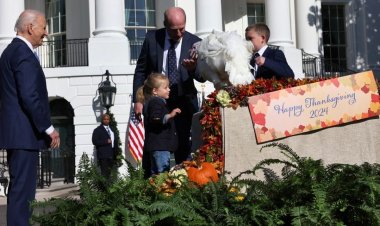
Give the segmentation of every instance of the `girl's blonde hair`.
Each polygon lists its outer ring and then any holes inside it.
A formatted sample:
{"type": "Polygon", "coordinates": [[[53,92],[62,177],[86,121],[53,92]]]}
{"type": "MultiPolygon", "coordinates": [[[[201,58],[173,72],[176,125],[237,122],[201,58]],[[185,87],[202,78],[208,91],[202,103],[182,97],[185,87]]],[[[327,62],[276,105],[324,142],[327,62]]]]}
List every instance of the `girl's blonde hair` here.
{"type": "Polygon", "coordinates": [[[149,100],[153,95],[153,89],[158,88],[165,82],[169,82],[167,76],[163,74],[157,73],[151,73],[145,81],[143,86],[138,89],[136,94],[137,102],[140,102],[141,98],[142,100],[141,104],[142,103],[145,101],[149,100]]]}

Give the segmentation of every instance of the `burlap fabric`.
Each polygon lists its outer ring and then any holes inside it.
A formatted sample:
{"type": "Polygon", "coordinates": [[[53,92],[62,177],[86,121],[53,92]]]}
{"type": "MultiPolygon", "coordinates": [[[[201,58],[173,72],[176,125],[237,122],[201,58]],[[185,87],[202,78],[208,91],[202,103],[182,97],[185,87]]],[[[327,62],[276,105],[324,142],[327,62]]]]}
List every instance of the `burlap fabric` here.
{"type": "MultiPolygon", "coordinates": [[[[302,134],[273,141],[288,145],[291,148],[300,156],[305,157],[310,157],[314,159],[322,159],[325,164],[337,163],[360,164],[364,162],[375,163],[380,163],[380,119],[377,117],[365,120],[302,134]]],[[[280,158],[284,159],[284,155],[280,153],[279,149],[273,148],[267,148],[260,152],[260,148],[264,145],[270,143],[257,144],[253,128],[253,124],[247,107],[243,107],[235,110],[230,108],[221,108],[223,133],[223,141],[225,156],[225,170],[232,173],[227,177],[232,177],[237,175],[241,172],[251,169],[261,160],[269,158],[280,158]]],[[[278,171],[280,167],[275,170],[278,171]]]]}

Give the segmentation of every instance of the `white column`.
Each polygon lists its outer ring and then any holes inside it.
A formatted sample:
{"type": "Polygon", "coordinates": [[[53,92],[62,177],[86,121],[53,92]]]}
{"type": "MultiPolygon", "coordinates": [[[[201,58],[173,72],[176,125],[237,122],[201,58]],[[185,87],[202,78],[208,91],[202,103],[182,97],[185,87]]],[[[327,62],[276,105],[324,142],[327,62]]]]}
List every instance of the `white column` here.
{"type": "Polygon", "coordinates": [[[204,38],[214,30],[218,31],[222,31],[223,30],[222,23],[222,13],[221,0],[196,0],[196,29],[197,29],[196,33],[200,38],[204,38]]]}
{"type": "Polygon", "coordinates": [[[95,11],[95,25],[96,27],[93,33],[96,36],[111,36],[115,37],[120,36],[125,36],[126,33],[124,28],[125,24],[124,7],[124,0],[111,0],[113,1],[105,0],[96,0],[95,11]]]}
{"type": "Polygon", "coordinates": [[[129,42],[125,30],[124,0],[95,0],[95,31],[92,32],[94,36],[89,39],[89,66],[102,66],[105,72],[108,66],[123,65],[130,65],[130,51],[129,42]]]}
{"type": "Polygon", "coordinates": [[[293,45],[291,34],[291,28],[290,5],[290,0],[265,0],[266,19],[266,23],[269,27],[271,32],[269,42],[271,44],[281,46],[289,46],[293,45]]]}
{"type": "Polygon", "coordinates": [[[320,39],[321,41],[321,23],[320,18],[321,14],[320,10],[321,10],[321,0],[295,0],[295,6],[297,38],[297,47],[300,49],[304,49],[305,52],[317,56],[321,55],[321,51],[319,48],[321,44],[320,39]]]}
{"type": "Polygon", "coordinates": [[[281,46],[280,50],[281,49],[284,53],[286,58],[289,65],[292,69],[295,75],[295,78],[299,78],[303,77],[302,66],[302,54],[300,50],[294,47],[294,43],[292,37],[291,25],[290,4],[290,0],[265,0],[266,18],[266,22],[271,31],[270,37],[268,43],[274,45],[281,46]]]}
{"type": "Polygon", "coordinates": [[[24,0],[1,0],[0,3],[0,55],[6,47],[12,40],[15,37],[16,33],[14,29],[15,24],[17,19],[20,14],[24,9],[24,0]]]}

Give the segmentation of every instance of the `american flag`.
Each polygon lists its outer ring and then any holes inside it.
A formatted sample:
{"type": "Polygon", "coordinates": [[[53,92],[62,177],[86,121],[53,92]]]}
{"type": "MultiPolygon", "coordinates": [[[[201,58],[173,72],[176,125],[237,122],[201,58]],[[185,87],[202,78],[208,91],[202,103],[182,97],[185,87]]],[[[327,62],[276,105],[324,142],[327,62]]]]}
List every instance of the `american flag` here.
{"type": "Polygon", "coordinates": [[[141,162],[143,153],[144,139],[144,134],[145,132],[143,122],[141,119],[137,118],[134,111],[132,110],[131,112],[129,124],[128,143],[129,149],[131,154],[137,162],[141,162]]]}

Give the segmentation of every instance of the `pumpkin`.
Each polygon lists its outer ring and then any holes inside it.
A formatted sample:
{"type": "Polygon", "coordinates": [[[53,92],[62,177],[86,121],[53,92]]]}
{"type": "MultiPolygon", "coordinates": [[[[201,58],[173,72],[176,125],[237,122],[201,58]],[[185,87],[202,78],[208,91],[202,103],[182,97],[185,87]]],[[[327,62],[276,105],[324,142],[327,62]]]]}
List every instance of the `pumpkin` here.
{"type": "Polygon", "coordinates": [[[206,184],[211,181],[216,182],[218,181],[218,174],[215,168],[212,164],[207,162],[203,162],[200,167],[196,167],[190,166],[192,167],[187,168],[187,172],[189,181],[191,181],[201,186],[206,184]]]}

